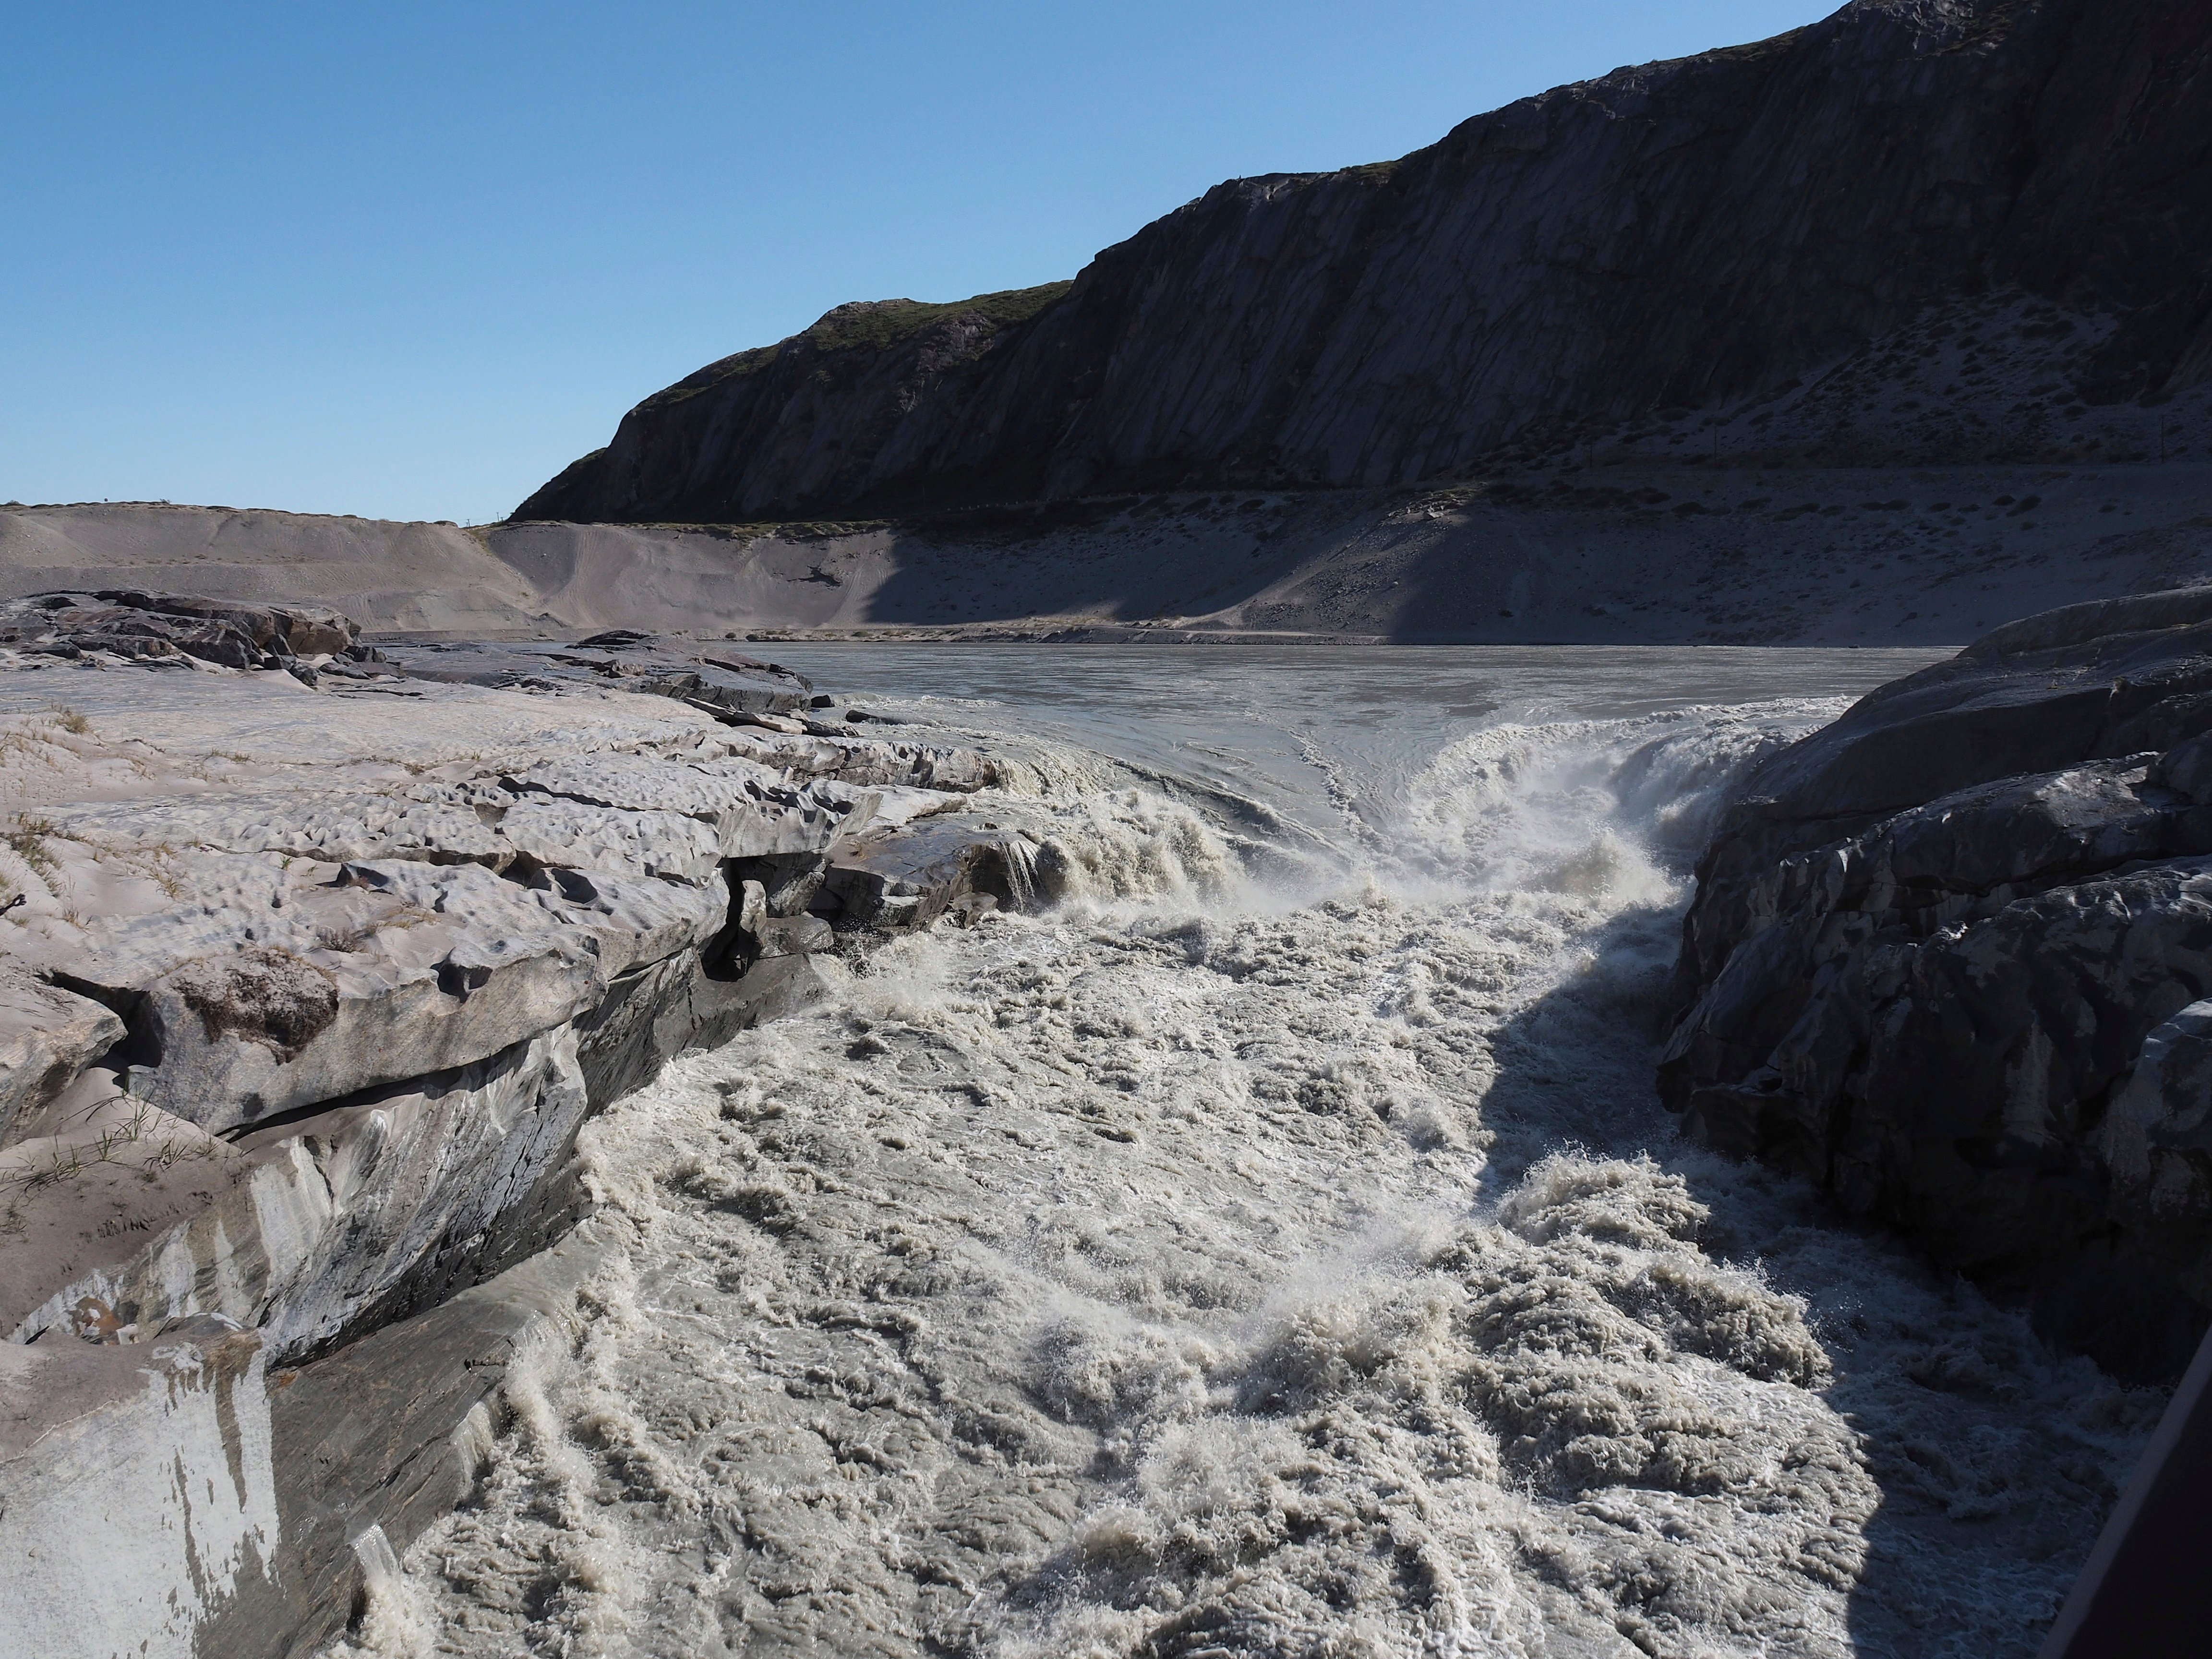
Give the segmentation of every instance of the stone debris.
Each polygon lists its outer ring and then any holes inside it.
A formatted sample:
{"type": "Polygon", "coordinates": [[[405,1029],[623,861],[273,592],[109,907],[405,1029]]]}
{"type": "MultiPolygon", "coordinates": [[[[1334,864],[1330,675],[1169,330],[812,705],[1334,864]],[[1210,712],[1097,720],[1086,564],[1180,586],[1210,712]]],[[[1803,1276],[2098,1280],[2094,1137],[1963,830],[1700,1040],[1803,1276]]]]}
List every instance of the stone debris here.
{"type": "Polygon", "coordinates": [[[25,653],[75,659],[103,655],[155,665],[188,666],[191,660],[234,668],[283,668],[313,684],[316,670],[337,658],[373,662],[377,653],[356,643],[360,628],[339,613],[321,606],[274,606],[125,590],[79,593],[54,592],[0,603],[0,644],[25,653]]]}

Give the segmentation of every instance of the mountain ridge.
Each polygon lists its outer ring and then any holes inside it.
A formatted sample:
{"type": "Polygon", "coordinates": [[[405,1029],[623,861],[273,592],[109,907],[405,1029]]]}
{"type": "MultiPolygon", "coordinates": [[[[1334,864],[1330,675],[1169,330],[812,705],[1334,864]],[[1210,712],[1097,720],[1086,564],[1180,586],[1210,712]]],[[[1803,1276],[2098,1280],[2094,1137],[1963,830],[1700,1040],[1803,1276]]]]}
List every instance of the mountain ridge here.
{"type": "Polygon", "coordinates": [[[2094,405],[2155,398],[2202,381],[2212,362],[2211,16],[2184,5],[2099,0],[1856,0],[1826,20],[1767,40],[1614,71],[1470,118],[1435,143],[1389,163],[1226,181],[1102,252],[1071,282],[939,306],[885,301],[837,307],[799,336],[718,360],[633,409],[605,449],[576,461],[516,510],[517,520],[714,522],[939,508],[1118,491],[1401,485],[1458,476],[1501,453],[1555,452],[1653,410],[1719,407],[1756,397],[1996,286],[2057,301],[2104,337],[2069,369],[2070,392],[2094,405]]]}

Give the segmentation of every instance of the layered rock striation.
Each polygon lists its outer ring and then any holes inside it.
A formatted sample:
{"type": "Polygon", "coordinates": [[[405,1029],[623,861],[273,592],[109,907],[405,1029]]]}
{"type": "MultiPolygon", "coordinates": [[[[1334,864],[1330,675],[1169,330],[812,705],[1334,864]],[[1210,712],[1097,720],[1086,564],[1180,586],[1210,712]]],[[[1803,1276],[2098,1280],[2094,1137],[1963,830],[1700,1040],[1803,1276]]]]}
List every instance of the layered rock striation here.
{"type": "Polygon", "coordinates": [[[1994,285],[2063,302],[2044,331],[2094,341],[2066,365],[2075,392],[2092,404],[2169,394],[2212,366],[2205,284],[2212,271],[2212,82],[2203,76],[2212,17],[2179,0],[1856,0],[1823,22],[1761,43],[1617,71],[1471,118],[1436,144],[1389,164],[1229,181],[1101,254],[1072,282],[939,307],[899,301],[841,307],[793,338],[710,364],[632,410],[608,447],[575,463],[517,508],[519,520],[734,522],[1130,491],[1397,484],[1457,474],[1509,442],[1562,441],[1656,410],[1783,395],[1800,378],[1994,285]]]}
{"type": "Polygon", "coordinates": [[[884,860],[908,824],[957,821],[964,793],[996,779],[987,756],[881,738],[823,716],[805,680],[720,649],[680,653],[635,633],[556,647],[364,650],[335,614],[112,592],[42,596],[0,615],[0,781],[15,808],[0,844],[0,1628],[46,1632],[42,1650],[271,1655],[312,1649],[428,1521],[465,1495],[507,1399],[503,1375],[563,1333],[556,1316],[603,1255],[573,1150],[582,1123],[682,1052],[805,1005],[820,988],[813,958],[868,933],[1017,901],[996,841],[944,861],[941,826],[894,872],[884,860]],[[106,1534],[52,1524],[60,1490],[71,1516],[106,1515],[106,1534]]]}
{"type": "Polygon", "coordinates": [[[2067,608],[2000,628],[1952,659],[1886,687],[1753,772],[1702,858],[1677,971],[1678,1020],[1659,1068],[1662,1095],[1699,1139],[1798,1171],[1826,1188],[1850,1212],[1896,1224],[1990,1288],[2027,1298],[2045,1333],[2127,1376],[2171,1382],[2212,1317],[2212,590],[2202,587],[2067,608]]]}

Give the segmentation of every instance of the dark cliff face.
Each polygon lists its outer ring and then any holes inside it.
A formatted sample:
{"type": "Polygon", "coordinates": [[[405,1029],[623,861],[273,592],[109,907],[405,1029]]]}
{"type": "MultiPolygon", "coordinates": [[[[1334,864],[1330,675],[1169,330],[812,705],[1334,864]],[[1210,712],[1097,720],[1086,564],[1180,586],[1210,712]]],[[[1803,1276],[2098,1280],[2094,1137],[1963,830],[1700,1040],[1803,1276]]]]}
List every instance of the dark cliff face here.
{"type": "Polygon", "coordinates": [[[1904,325],[1951,297],[2008,283],[2122,319],[2077,389],[2094,401],[2158,394],[2212,368],[2212,11],[2186,0],[1857,0],[1821,23],[1776,39],[1565,87],[1466,122],[1438,143],[1389,165],[1227,182],[1099,255],[1072,283],[945,306],[842,307],[793,339],[707,368],[632,410],[607,449],[577,462],[518,509],[517,518],[727,521],[1170,488],[1392,485],[1455,474],[1510,441],[1547,441],[1662,406],[1711,404],[1754,394],[1904,325]]]}
{"type": "Polygon", "coordinates": [[[2068,607],[2001,628],[1954,659],[1889,685],[1751,773],[1701,860],[1675,979],[1679,1018],[1658,1068],[1662,1095],[1696,1139],[1801,1174],[1853,1213],[1891,1224],[1990,1290],[2023,1300],[2044,1334],[2128,1379],[2170,1384],[2190,1361],[2212,1312],[2212,586],[2068,607]]]}

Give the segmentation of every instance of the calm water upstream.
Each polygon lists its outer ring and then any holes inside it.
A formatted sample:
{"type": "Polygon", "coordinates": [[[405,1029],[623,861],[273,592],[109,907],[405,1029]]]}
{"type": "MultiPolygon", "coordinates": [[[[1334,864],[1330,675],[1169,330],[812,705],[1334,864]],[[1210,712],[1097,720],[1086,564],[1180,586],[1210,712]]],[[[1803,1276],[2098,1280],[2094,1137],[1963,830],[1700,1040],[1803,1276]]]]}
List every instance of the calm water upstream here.
{"type": "Polygon", "coordinates": [[[1008,763],[997,804],[1053,853],[1068,890],[1052,911],[912,936],[829,969],[836,994],[820,1010],[684,1060],[587,1127],[583,1149],[616,1256],[588,1290],[580,1344],[516,1368],[516,1404],[477,1498],[421,1540],[374,1601],[361,1641],[382,1651],[676,1655],[1992,1655],[2032,1652],[2160,1403],[2043,1352],[2018,1319],[1877,1238],[1838,1231],[1801,1188],[1680,1143],[1650,1087],[1660,1004],[1693,857],[1715,807],[1747,767],[1927,652],[791,646],[774,654],[916,738],[983,744],[1008,763]]]}

